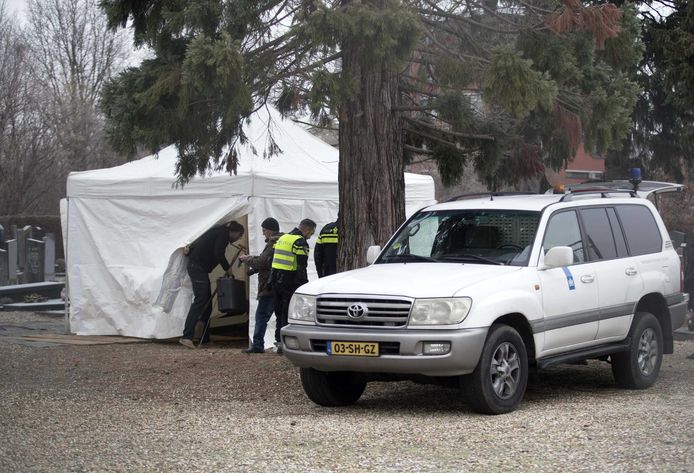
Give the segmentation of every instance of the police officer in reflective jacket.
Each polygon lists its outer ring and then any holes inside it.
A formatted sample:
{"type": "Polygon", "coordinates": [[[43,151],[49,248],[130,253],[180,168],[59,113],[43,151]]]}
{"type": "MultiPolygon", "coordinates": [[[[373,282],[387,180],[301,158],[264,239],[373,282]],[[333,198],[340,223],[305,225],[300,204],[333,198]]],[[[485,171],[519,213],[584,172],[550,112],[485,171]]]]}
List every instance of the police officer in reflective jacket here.
{"type": "Polygon", "coordinates": [[[276,351],[281,354],[281,345],[280,330],[288,323],[288,309],[291,297],[297,288],[308,281],[307,272],[307,266],[309,251],[307,240],[315,233],[316,223],[310,219],[303,219],[298,227],[280,237],[275,244],[270,282],[274,297],[274,305],[277,322],[275,334],[276,346],[276,351]]]}
{"type": "Polygon", "coordinates": [[[319,277],[329,276],[336,273],[337,248],[339,239],[338,232],[337,222],[331,222],[324,226],[319,233],[315,246],[315,252],[314,257],[317,273],[319,277]]]}

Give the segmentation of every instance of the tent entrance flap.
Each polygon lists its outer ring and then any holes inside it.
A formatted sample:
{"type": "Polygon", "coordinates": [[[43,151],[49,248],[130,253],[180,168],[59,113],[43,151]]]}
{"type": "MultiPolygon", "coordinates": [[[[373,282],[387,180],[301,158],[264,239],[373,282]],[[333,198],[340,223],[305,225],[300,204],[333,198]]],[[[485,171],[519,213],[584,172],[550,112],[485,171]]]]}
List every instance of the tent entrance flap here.
{"type": "MultiPolygon", "coordinates": [[[[181,240],[178,248],[170,255],[168,263],[163,275],[161,288],[154,304],[162,308],[163,312],[170,313],[179,294],[184,286],[187,277],[187,258],[184,254],[184,247],[193,242],[212,227],[235,220],[243,225],[245,231],[243,239],[242,248],[248,248],[248,242],[247,215],[248,211],[247,200],[244,196],[238,196],[238,198],[232,199],[228,206],[215,215],[211,215],[205,225],[189,228],[186,237],[181,240]]],[[[230,251],[227,247],[227,259],[231,260],[231,256],[240,251],[236,249],[230,256],[230,251]]],[[[186,285],[190,287],[189,280],[186,285]]]]}

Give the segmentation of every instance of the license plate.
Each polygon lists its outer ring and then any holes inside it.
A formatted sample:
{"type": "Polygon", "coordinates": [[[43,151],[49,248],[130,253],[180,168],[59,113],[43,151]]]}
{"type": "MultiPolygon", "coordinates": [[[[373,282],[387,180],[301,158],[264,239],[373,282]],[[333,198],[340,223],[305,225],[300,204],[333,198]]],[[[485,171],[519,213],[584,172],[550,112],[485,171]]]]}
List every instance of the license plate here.
{"type": "Polygon", "coordinates": [[[327,345],[327,352],[329,355],[344,356],[370,356],[375,357],[379,356],[379,348],[378,343],[370,342],[356,342],[334,341],[330,341],[327,345]]]}

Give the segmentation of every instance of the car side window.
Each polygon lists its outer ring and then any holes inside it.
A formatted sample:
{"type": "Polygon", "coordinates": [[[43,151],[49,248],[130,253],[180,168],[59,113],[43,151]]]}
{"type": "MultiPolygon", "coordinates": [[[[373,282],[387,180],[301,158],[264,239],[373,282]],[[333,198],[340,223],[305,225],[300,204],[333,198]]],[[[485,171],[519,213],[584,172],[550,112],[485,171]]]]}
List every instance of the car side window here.
{"type": "Polygon", "coordinates": [[[613,237],[614,235],[617,251],[618,257],[624,257],[628,256],[628,252],[624,235],[622,231],[620,223],[618,219],[614,208],[606,208],[607,212],[612,229],[613,237]]]}
{"type": "Polygon", "coordinates": [[[582,263],[586,261],[582,238],[577,216],[575,211],[563,211],[555,214],[551,216],[546,229],[543,241],[543,246],[545,253],[554,246],[567,246],[572,248],[574,255],[574,263],[582,263]]]}
{"type": "Polygon", "coordinates": [[[660,252],[662,248],[662,238],[655,220],[650,210],[646,207],[642,205],[617,205],[616,210],[624,231],[630,254],[634,256],[660,252]]]}
{"type": "Polygon", "coordinates": [[[580,212],[584,228],[589,257],[591,261],[613,259],[617,257],[616,245],[606,210],[605,208],[587,208],[579,210],[580,212]]]}

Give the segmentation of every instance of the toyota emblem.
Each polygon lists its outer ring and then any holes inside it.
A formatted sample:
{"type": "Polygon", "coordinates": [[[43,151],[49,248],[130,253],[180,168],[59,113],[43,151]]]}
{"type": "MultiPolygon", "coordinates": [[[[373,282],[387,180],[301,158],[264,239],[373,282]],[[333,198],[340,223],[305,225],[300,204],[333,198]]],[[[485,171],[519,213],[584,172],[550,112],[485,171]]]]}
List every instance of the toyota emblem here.
{"type": "Polygon", "coordinates": [[[351,318],[356,319],[360,319],[368,314],[368,309],[365,305],[358,303],[350,305],[347,309],[347,315],[351,318]]]}

